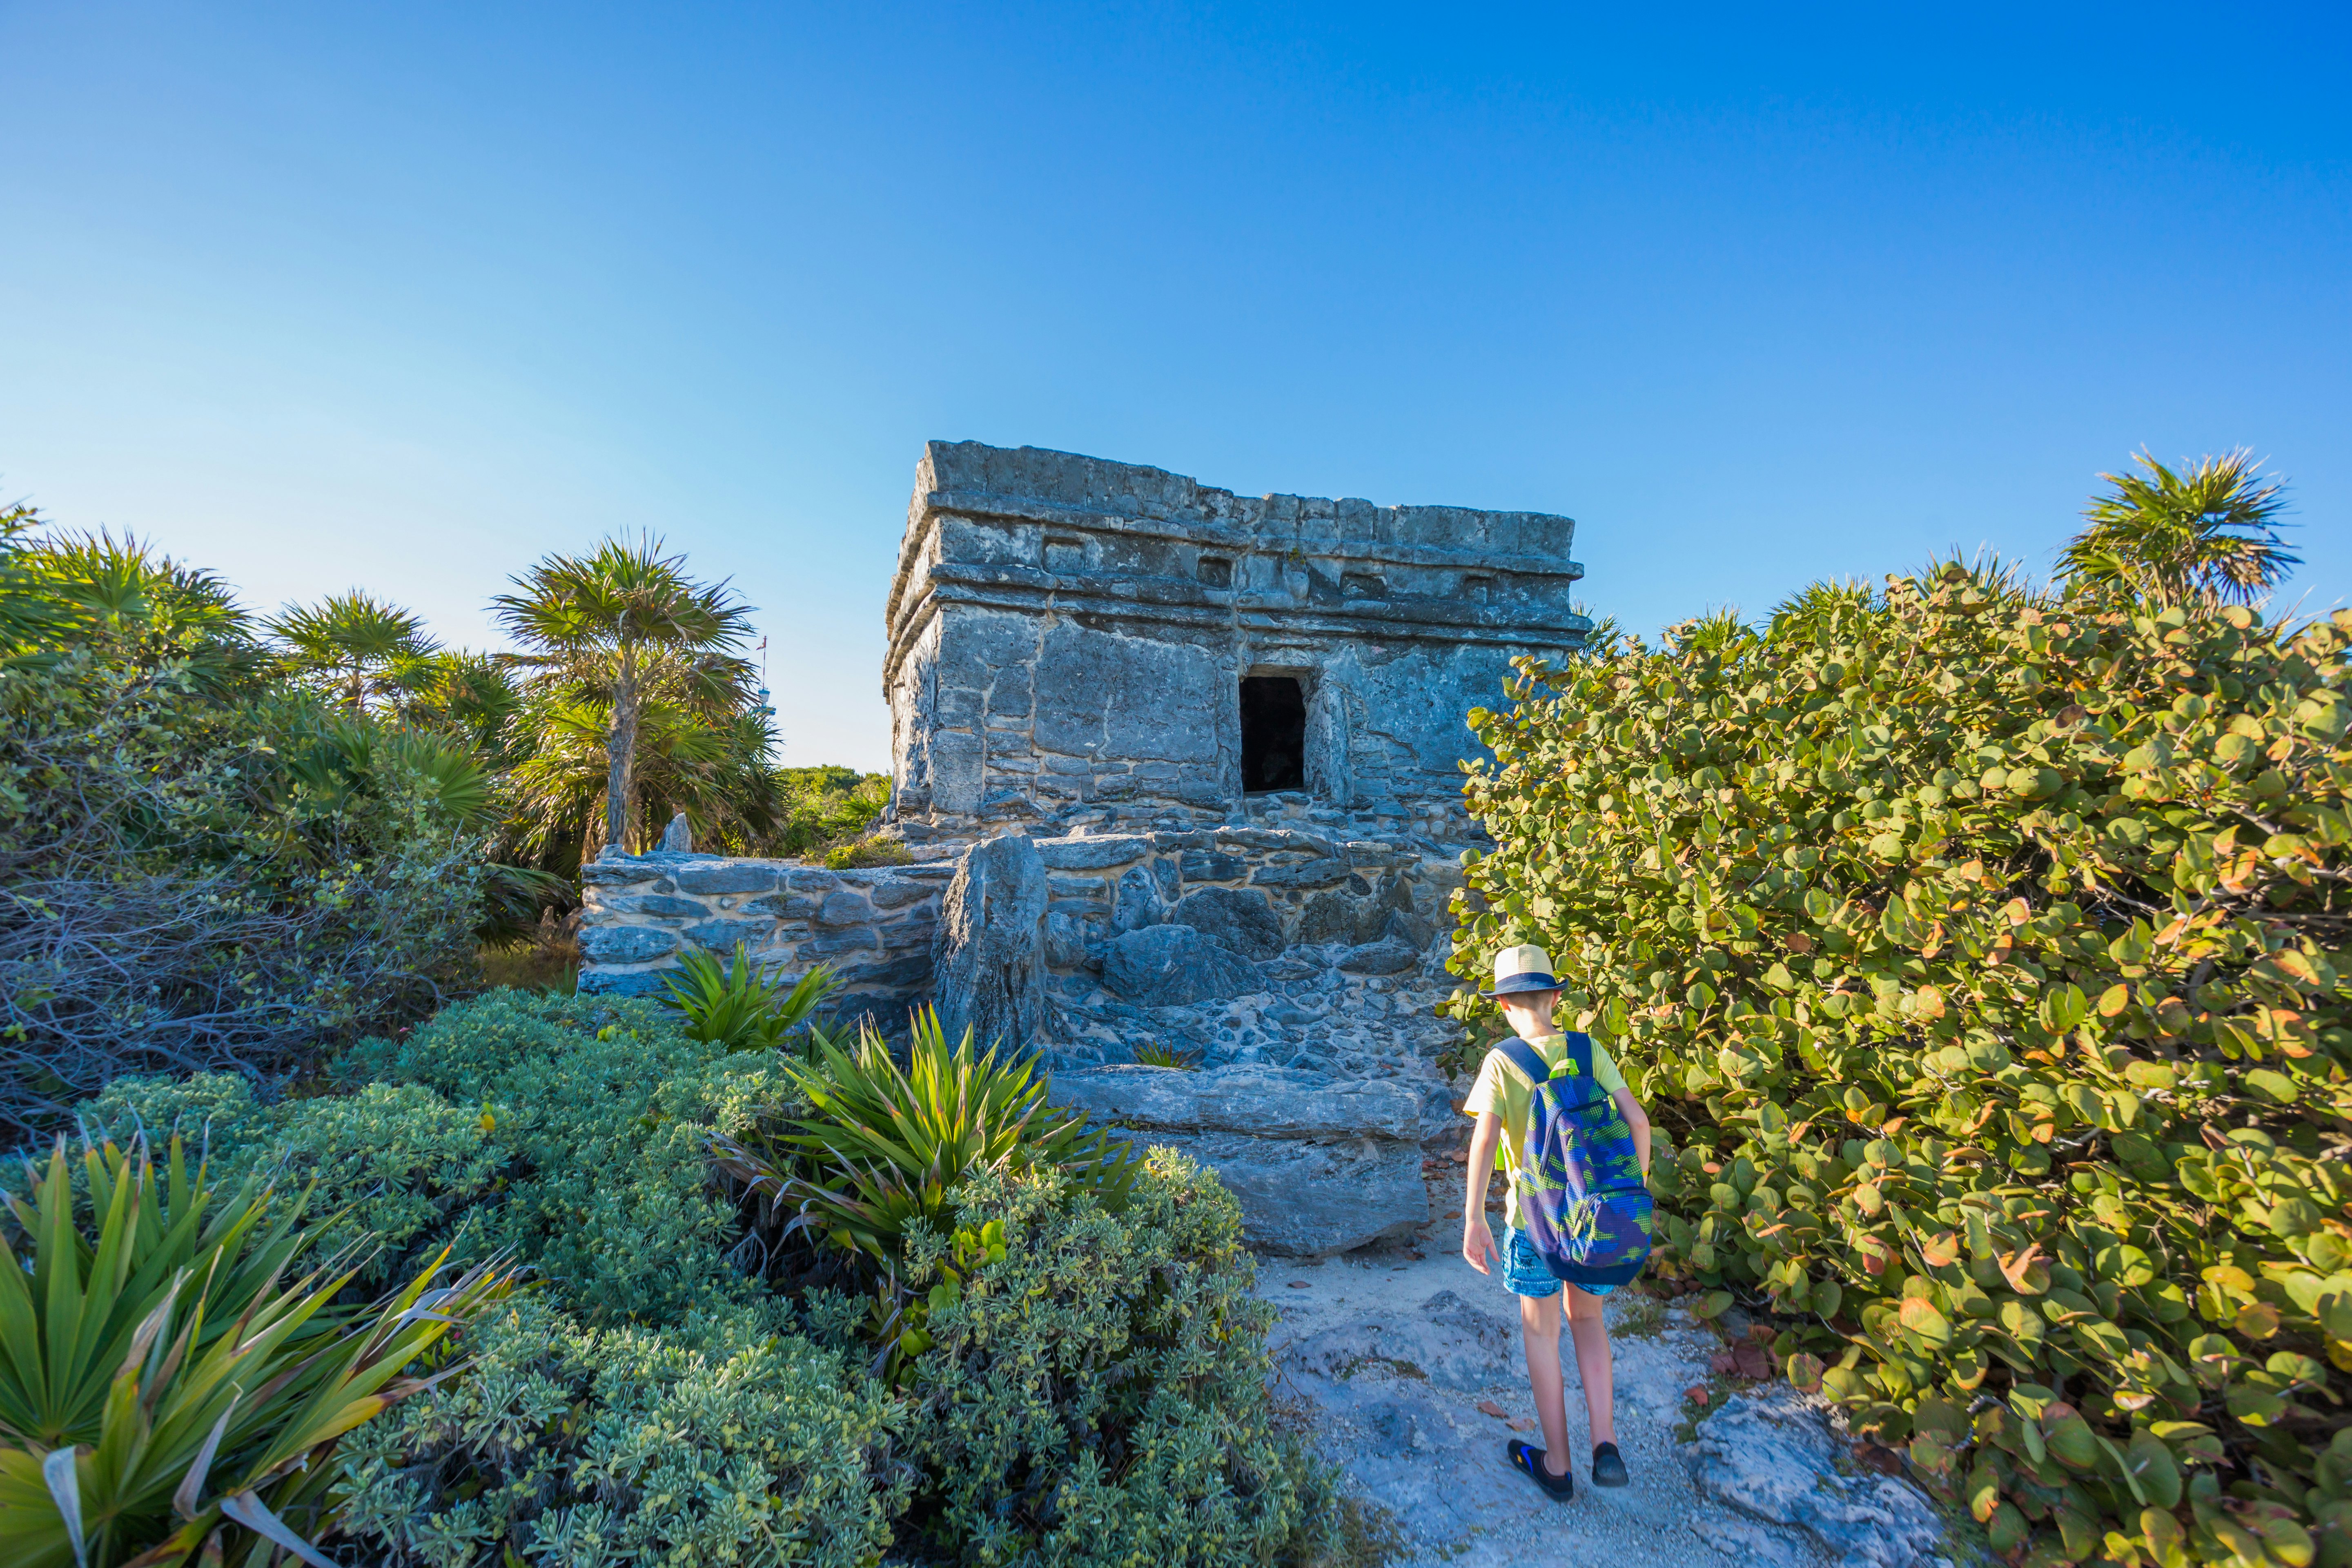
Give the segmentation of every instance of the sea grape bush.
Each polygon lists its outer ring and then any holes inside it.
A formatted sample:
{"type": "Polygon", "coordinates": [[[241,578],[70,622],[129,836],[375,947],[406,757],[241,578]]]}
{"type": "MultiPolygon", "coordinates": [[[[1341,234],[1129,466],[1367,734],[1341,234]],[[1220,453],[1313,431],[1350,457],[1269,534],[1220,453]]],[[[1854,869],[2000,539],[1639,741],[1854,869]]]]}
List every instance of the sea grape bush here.
{"type": "MultiPolygon", "coordinates": [[[[1510,710],[1471,715],[1493,758],[1465,786],[1497,849],[1468,859],[1455,967],[1470,976],[1505,942],[1543,942],[1562,970],[1569,1015],[1610,1045],[1684,1149],[1653,1173],[1662,1209],[1659,1273],[1699,1287],[1711,1314],[1741,1295],[1779,1313],[1785,1365],[1974,1512],[1997,1549],[2033,1563],[2352,1563],[2352,1076],[2347,659],[2352,615],[2283,628],[2245,609],[2159,611],[2085,590],[2032,594],[2000,572],[1946,564],[1870,593],[1813,591],[1759,636],[1683,635],[1654,652],[1624,641],[1559,668],[1523,664],[1510,710]]],[[[1449,1005],[1466,1020],[1486,1007],[1466,986],[1449,1005]]]]}

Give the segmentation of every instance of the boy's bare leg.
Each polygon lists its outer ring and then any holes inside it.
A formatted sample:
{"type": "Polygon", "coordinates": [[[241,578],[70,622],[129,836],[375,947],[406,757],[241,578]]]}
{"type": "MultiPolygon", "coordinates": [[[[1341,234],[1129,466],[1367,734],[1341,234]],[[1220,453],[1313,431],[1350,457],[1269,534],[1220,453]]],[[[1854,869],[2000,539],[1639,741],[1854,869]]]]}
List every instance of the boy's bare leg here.
{"type": "MultiPolygon", "coordinates": [[[[1595,1446],[1613,1442],[1613,1367],[1612,1349],[1600,1300],[1571,1285],[1563,1285],[1562,1296],[1566,1299],[1570,1334],[1572,1340],[1588,1410],[1591,1439],[1595,1446]]],[[[1552,1386],[1559,1387],[1556,1348],[1552,1386]]],[[[1535,1360],[1531,1344],[1529,1357],[1531,1369],[1535,1360]]]]}
{"type": "Polygon", "coordinates": [[[1519,1302],[1530,1384],[1545,1440],[1545,1469],[1553,1476],[1567,1474],[1569,1467],[1563,1376],[1559,1356],[1560,1298],[1557,1295],[1541,1299],[1520,1297],[1519,1302]]]}

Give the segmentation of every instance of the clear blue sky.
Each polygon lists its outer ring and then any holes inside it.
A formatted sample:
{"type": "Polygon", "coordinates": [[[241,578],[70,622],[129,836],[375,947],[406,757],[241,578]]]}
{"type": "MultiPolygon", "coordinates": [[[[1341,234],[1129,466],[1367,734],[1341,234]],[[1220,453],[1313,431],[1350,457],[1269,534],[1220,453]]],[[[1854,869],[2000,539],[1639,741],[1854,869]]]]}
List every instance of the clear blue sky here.
{"type": "Polygon", "coordinates": [[[1906,568],[1939,547],[1990,545],[2044,570],[2089,489],[2143,443],[2163,458],[2249,445],[2293,480],[2307,608],[2352,596],[2352,11],[2337,5],[1926,7],[708,6],[11,4],[0,5],[0,497],[30,499],[64,524],[130,529],[226,574],[259,606],[360,584],[423,610],[446,638],[487,643],[484,600],[538,553],[650,527],[762,606],[789,761],[885,765],[880,612],[920,442],[929,437],[1048,446],[1161,466],[1230,488],[1558,510],[1576,517],[1590,601],[1644,629],[1725,601],[1759,613],[1812,576],[1906,568]]]}

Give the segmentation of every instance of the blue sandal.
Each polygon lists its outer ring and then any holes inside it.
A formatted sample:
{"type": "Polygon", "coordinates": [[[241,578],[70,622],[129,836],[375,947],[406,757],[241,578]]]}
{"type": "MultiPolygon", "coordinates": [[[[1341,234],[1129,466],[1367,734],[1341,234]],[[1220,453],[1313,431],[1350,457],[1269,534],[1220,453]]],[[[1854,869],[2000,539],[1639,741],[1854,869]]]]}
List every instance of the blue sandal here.
{"type": "Polygon", "coordinates": [[[1575,1485],[1572,1472],[1565,1471],[1558,1477],[1553,1476],[1544,1468],[1545,1450],[1533,1448],[1516,1438],[1507,1442],[1507,1456],[1510,1464],[1531,1479],[1549,1495],[1558,1500],[1565,1501],[1573,1497],[1575,1485]]]}

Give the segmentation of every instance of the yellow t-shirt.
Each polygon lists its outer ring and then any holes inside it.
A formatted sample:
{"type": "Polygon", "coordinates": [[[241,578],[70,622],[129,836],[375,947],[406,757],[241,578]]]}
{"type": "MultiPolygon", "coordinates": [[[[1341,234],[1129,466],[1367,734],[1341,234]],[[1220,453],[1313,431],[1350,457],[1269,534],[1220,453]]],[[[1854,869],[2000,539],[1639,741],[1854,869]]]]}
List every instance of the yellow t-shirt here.
{"type": "MultiPolygon", "coordinates": [[[[1464,1103],[1464,1112],[1474,1119],[1488,1111],[1497,1112],[1505,1128],[1496,1151],[1496,1164],[1507,1175],[1506,1223],[1514,1227],[1518,1224],[1517,1179],[1518,1156],[1526,1140],[1533,1089],[1500,1049],[1491,1049],[1483,1062],[1480,1072],[1464,1103]]],[[[1595,1085],[1611,1095],[1627,1087],[1616,1064],[1605,1048],[1596,1041],[1590,1046],[1595,1085]]],[[[1557,1068],[1569,1055],[1565,1035],[1556,1034],[1527,1042],[1549,1068],[1557,1068]]]]}

